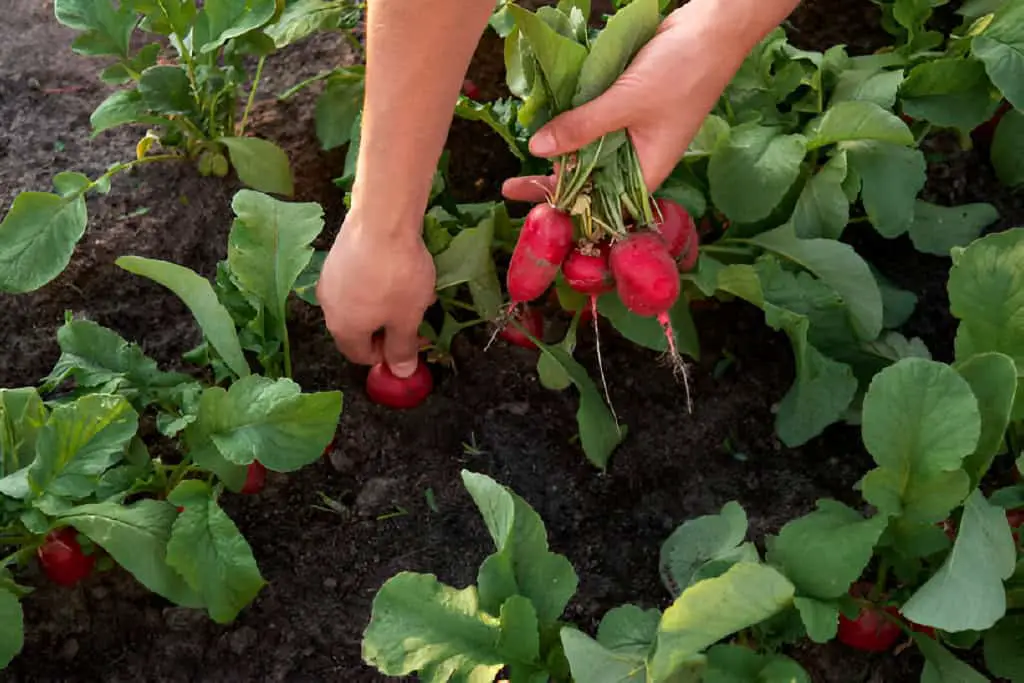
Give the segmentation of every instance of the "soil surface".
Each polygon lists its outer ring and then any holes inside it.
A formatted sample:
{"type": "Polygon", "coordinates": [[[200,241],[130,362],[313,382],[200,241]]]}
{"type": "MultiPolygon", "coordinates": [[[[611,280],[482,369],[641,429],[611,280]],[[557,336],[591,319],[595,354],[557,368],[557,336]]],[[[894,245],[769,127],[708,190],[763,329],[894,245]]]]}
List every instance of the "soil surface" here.
{"type": "MultiPolygon", "coordinates": [[[[361,662],[360,643],[374,593],[387,578],[402,570],[429,572],[458,587],[473,582],[479,561],[491,551],[486,532],[458,476],[463,468],[491,475],[526,498],[547,522],[552,548],[572,560],[580,577],[580,591],[566,616],[591,630],[605,611],[624,602],[663,607],[669,603],[656,571],[659,545],[679,523],[736,499],[746,507],[755,541],[828,496],[858,504],[853,485],[870,464],[852,427],[834,427],[803,449],[786,450],[773,435],[773,407],[792,382],[789,342],[769,332],[759,311],[734,303],[697,315],[704,354],[693,370],[696,411],[688,415],[682,389],[654,356],[606,335],[603,344],[613,398],[631,434],[605,475],[597,474],[574,443],[576,396],[545,391],[536,380],[534,353],[497,344],[484,354],[484,332],[462,336],[454,351],[457,373],[438,369],[436,394],[420,409],[396,414],[371,405],[361,391],[366,369],[347,366],[334,350],[317,310],[298,304],[294,310],[296,378],[307,390],[341,388],[347,393],[336,445],[328,460],[289,476],[273,475],[259,498],[231,497],[224,504],[251,544],[269,586],[234,624],[223,626],[153,596],[119,570],[99,576],[72,590],[55,589],[30,572],[24,580],[40,589],[26,600],[26,647],[0,680],[18,681],[384,681],[361,662]],[[343,505],[343,513],[324,510],[320,493],[343,505]],[[735,359],[717,378],[713,370],[727,352],[735,359]]],[[[65,274],[36,294],[0,297],[0,386],[31,385],[50,370],[58,355],[54,335],[68,309],[139,341],[164,367],[181,367],[180,355],[199,340],[191,316],[173,295],[112,265],[116,256],[131,253],[178,262],[210,277],[224,253],[236,180],[205,179],[183,166],[152,166],[116,180],[110,196],[89,200],[90,227],[65,274]]],[[[48,190],[50,176],[67,168],[95,175],[132,154],[141,130],[123,130],[90,139],[89,114],[106,94],[96,63],[70,53],[71,33],[56,24],[48,0],[8,0],[0,43],[0,202],[5,208],[21,190],[48,190]]],[[[296,170],[300,199],[324,204],[329,223],[320,244],[328,246],[343,216],[342,196],[330,180],[341,172],[344,153],[321,153],[311,127],[314,89],[281,106],[271,97],[296,82],[351,57],[339,38],[321,35],[270,59],[256,119],[257,132],[286,146],[296,170]]],[[[923,336],[939,358],[949,358],[954,323],[948,315],[944,284],[950,261],[916,254],[905,240],[886,242],[865,229],[853,241],[889,277],[922,297],[908,331],[923,336]]],[[[808,0],[792,18],[794,43],[819,49],[841,41],[860,54],[884,45],[874,4],[866,0],[808,0]]],[[[518,163],[482,124],[455,122],[449,143],[455,191],[461,200],[492,199],[518,163]]],[[[1000,189],[981,155],[938,148],[926,197],[941,204],[991,200],[1004,215],[1000,228],[1024,221],[1022,201],[1000,189]]],[[[791,651],[820,683],[917,681],[922,663],[915,651],[871,657],[834,645],[791,651]]],[[[488,35],[469,73],[487,97],[503,94],[500,42],[488,35]]],[[[583,333],[581,358],[593,364],[591,337],[583,333]]]]}

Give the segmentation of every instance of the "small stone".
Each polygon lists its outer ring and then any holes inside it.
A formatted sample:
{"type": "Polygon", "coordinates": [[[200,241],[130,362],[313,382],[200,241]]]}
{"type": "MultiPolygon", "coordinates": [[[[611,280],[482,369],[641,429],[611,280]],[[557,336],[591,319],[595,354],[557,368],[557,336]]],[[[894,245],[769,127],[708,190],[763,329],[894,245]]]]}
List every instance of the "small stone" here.
{"type": "Polygon", "coordinates": [[[391,504],[393,495],[400,483],[398,479],[378,477],[368,480],[356,498],[356,506],[361,515],[370,515],[379,512],[385,507],[391,504]]]}
{"type": "Polygon", "coordinates": [[[340,450],[334,449],[329,456],[329,460],[332,467],[339,473],[348,473],[354,470],[355,466],[354,460],[340,450]]]}
{"type": "Polygon", "coordinates": [[[337,580],[331,577],[324,579],[322,586],[326,589],[332,590],[336,588],[338,584],[337,580]]]}
{"type": "Polygon", "coordinates": [[[28,77],[26,81],[27,88],[34,90],[38,90],[41,88],[41,84],[39,80],[34,77],[28,77]]]}
{"type": "Polygon", "coordinates": [[[59,651],[57,656],[59,660],[68,661],[73,660],[78,654],[80,647],[78,642],[75,638],[71,638],[64,642],[59,651]]]}
{"type": "Polygon", "coordinates": [[[510,402],[501,404],[498,408],[500,411],[510,413],[514,415],[521,416],[527,415],[530,410],[529,402],[510,402]]]}
{"type": "Polygon", "coordinates": [[[241,656],[253,646],[257,641],[257,632],[252,628],[248,626],[243,626],[230,634],[229,639],[229,649],[236,655],[241,656]]]}
{"type": "Polygon", "coordinates": [[[172,607],[164,610],[163,613],[164,620],[170,630],[175,631],[190,631],[197,627],[207,619],[205,613],[199,610],[182,607],[172,607]]]}

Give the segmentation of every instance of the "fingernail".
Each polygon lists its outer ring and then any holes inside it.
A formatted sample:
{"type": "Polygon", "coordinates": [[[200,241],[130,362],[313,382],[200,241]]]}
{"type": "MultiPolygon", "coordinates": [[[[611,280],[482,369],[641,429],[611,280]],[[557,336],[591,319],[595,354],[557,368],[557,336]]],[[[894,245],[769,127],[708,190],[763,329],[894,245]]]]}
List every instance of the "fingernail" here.
{"type": "Polygon", "coordinates": [[[407,362],[402,362],[391,366],[390,369],[394,375],[400,378],[408,378],[414,373],[418,365],[418,361],[411,361],[407,362]]]}
{"type": "Polygon", "coordinates": [[[555,150],[555,139],[553,134],[550,130],[542,129],[535,134],[531,139],[529,145],[531,153],[537,156],[543,157],[553,154],[555,150]]]}

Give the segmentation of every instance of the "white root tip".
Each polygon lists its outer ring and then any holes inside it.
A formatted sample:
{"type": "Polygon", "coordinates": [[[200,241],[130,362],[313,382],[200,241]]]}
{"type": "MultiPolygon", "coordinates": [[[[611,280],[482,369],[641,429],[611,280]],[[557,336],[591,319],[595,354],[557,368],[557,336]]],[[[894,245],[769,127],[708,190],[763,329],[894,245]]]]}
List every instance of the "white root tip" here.
{"type": "Polygon", "coordinates": [[[600,340],[597,301],[598,297],[592,294],[589,298],[590,309],[595,338],[595,344],[598,363],[599,373],[606,401],[618,430],[619,420],[611,399],[609,388],[603,366],[603,359],[600,340]]]}

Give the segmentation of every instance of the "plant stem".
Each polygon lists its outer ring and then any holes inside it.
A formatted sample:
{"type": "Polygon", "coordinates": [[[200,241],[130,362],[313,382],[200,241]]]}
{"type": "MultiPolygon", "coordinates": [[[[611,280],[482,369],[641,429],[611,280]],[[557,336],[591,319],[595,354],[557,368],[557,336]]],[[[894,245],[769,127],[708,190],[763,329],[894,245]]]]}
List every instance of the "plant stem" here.
{"type": "Polygon", "coordinates": [[[156,155],[126,162],[114,166],[101,176],[87,185],[79,191],[78,195],[81,195],[93,189],[104,180],[108,180],[117,174],[128,171],[138,166],[150,163],[175,160],[181,160],[183,157],[177,154],[166,154],[162,155],[156,155]]]}
{"type": "Polygon", "coordinates": [[[342,32],[347,42],[353,49],[356,53],[357,57],[362,61],[365,57],[365,51],[362,45],[351,30],[343,30],[342,32]]]}
{"type": "Polygon", "coordinates": [[[291,379],[292,377],[292,363],[290,355],[290,341],[286,326],[285,326],[283,338],[284,373],[286,378],[291,379]]]}
{"type": "Polygon", "coordinates": [[[320,81],[327,79],[336,73],[336,69],[332,69],[320,73],[304,80],[277,96],[279,101],[284,101],[292,97],[304,89],[320,81]]]}
{"type": "Polygon", "coordinates": [[[266,60],[266,56],[261,56],[259,60],[256,72],[249,94],[248,99],[237,134],[240,138],[244,134],[247,124],[249,116],[255,100],[255,96],[261,79],[266,60]]]}

